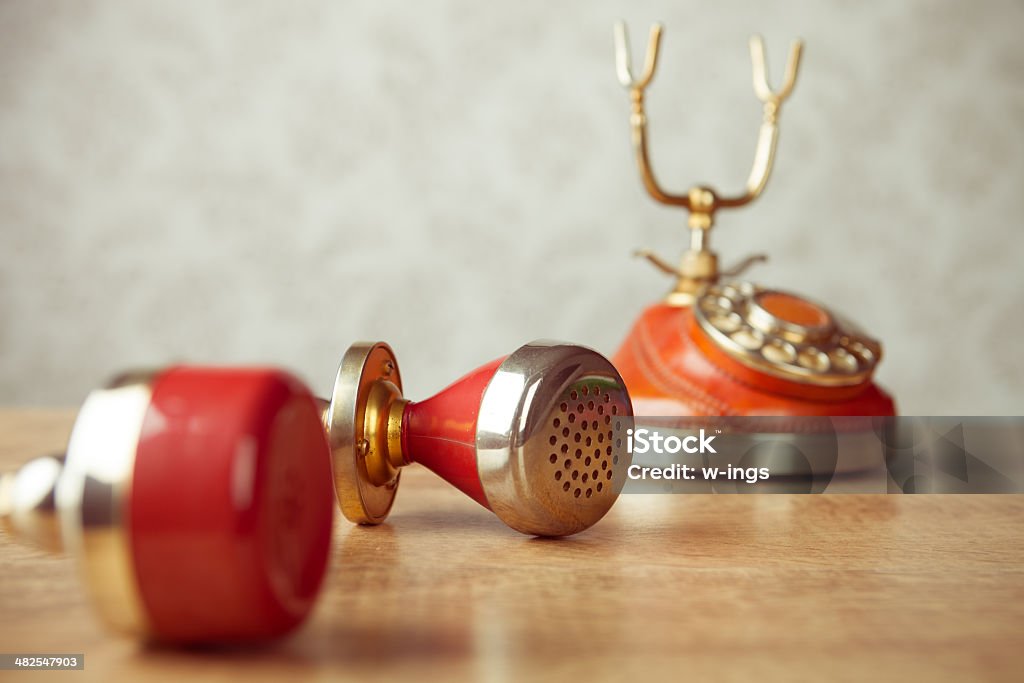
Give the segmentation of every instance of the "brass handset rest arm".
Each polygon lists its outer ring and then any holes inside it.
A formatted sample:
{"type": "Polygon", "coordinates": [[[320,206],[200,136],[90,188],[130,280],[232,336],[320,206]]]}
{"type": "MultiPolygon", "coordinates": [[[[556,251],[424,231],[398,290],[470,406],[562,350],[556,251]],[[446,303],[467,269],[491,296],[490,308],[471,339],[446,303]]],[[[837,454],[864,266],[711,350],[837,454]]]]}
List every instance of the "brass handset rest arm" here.
{"type": "Polygon", "coordinates": [[[760,36],[751,36],[749,45],[753,67],[753,84],[756,95],[763,104],[763,120],[761,125],[753,164],[746,185],[746,191],[743,195],[735,197],[719,197],[718,207],[737,207],[745,205],[760,195],[766,185],[773,166],[778,136],[778,117],[781,103],[789,97],[795,85],[804,43],[799,40],[792,41],[782,88],[775,93],[768,84],[764,44],[760,36]]]}
{"type": "Polygon", "coordinates": [[[778,118],[781,105],[793,92],[804,44],[799,39],[792,42],[782,87],[775,92],[768,83],[764,43],[756,34],[750,40],[754,92],[763,105],[763,116],[753,163],[743,194],[723,197],[709,187],[697,185],[680,195],[667,192],[658,181],[653,170],[648,149],[647,119],[644,106],[644,93],[655,73],[663,28],[659,23],[651,27],[643,71],[639,78],[633,77],[629,43],[625,23],[619,22],[615,25],[616,67],[619,80],[629,93],[631,102],[630,120],[635,157],[645,189],[657,201],[666,205],[683,207],[690,212],[688,225],[691,230],[691,244],[678,269],[672,269],[648,253],[643,254],[662,271],[678,273],[680,279],[675,291],[668,297],[673,303],[688,304],[694,292],[705,283],[718,278],[717,259],[707,247],[707,231],[713,226],[715,212],[720,208],[740,207],[754,200],[764,190],[772,170],[778,138],[778,118]]]}
{"type": "Polygon", "coordinates": [[[647,120],[644,108],[644,91],[652,79],[656,68],[663,26],[659,24],[652,24],[642,77],[636,79],[632,76],[631,51],[625,25],[622,21],[615,23],[616,57],[617,74],[620,82],[629,92],[631,100],[631,113],[630,120],[632,132],[632,140],[642,181],[649,194],[659,202],[668,205],[690,208],[690,200],[688,195],[674,195],[664,191],[655,177],[649,158],[647,136],[647,120]]]}
{"type": "MultiPolygon", "coordinates": [[[[778,117],[781,103],[789,97],[795,85],[803,48],[802,40],[794,40],[791,44],[783,86],[776,92],[768,84],[764,45],[760,36],[755,35],[750,38],[750,50],[753,69],[753,85],[756,96],[764,105],[763,118],[751,171],[743,194],[735,196],[716,196],[715,208],[741,206],[755,199],[763,190],[771,173],[778,136],[778,117]]],[[[617,72],[620,82],[630,93],[632,108],[630,119],[637,162],[646,189],[658,202],[693,209],[692,191],[685,194],[672,194],[664,190],[658,182],[653,171],[648,150],[647,121],[644,106],[644,93],[653,78],[656,69],[663,27],[660,23],[652,26],[642,75],[638,79],[633,77],[628,36],[624,22],[619,22],[615,25],[617,72]]]]}

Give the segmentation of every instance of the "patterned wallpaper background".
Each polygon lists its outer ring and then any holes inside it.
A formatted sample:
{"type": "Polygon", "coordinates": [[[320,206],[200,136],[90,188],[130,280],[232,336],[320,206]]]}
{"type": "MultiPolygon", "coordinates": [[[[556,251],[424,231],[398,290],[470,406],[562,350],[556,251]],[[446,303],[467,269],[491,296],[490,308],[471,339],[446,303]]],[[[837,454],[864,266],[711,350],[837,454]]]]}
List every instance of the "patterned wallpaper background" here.
{"type": "Polygon", "coordinates": [[[458,375],[535,337],[564,338],[613,353],[642,307],[660,297],[670,282],[630,252],[649,246],[674,262],[685,242],[684,214],[654,204],[643,192],[630,158],[627,97],[614,76],[611,24],[619,16],[629,21],[637,61],[651,20],[666,22],[661,64],[648,98],[655,163],[664,185],[681,190],[699,180],[726,190],[742,186],[751,161],[761,109],[752,92],[746,39],[754,31],[765,35],[773,80],[779,82],[790,37],[807,41],[802,77],[782,113],[778,164],[765,195],[754,206],[721,216],[711,240],[726,264],[758,250],[772,255],[748,277],[828,302],[883,340],[887,352],[878,374],[907,414],[1024,414],[1024,58],[1023,3],[935,1],[766,3],[663,1],[623,2],[117,2],[10,0],[0,3],[0,404],[72,405],[118,369],[176,362],[284,364],[325,392],[342,351],[354,339],[386,339],[397,350],[409,396],[422,399],[458,375]]]}

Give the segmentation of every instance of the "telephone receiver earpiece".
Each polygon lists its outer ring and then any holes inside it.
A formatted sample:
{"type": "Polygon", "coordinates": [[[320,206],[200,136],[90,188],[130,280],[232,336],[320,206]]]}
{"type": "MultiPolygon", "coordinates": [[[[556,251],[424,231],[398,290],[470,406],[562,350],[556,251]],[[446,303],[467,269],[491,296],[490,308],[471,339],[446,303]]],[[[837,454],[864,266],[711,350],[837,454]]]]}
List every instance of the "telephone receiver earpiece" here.
{"type": "Polygon", "coordinates": [[[175,367],[157,372],[127,375],[90,394],[79,411],[65,455],[38,458],[0,479],[0,511],[8,531],[45,549],[75,555],[96,608],[109,625],[144,639],[176,643],[260,641],[284,635],[303,621],[310,612],[324,576],[330,543],[334,504],[329,450],[315,399],[301,382],[279,370],[175,367]]]}

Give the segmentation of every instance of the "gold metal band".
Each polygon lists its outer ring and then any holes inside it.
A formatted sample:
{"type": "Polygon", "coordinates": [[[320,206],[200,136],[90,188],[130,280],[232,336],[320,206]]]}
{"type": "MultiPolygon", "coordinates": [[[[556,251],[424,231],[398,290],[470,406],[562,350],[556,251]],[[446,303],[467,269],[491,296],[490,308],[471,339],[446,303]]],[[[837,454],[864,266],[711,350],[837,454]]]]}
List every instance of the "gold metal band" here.
{"type": "Polygon", "coordinates": [[[78,558],[80,568],[97,609],[109,624],[119,630],[146,634],[148,627],[134,570],[128,528],[129,500],[135,459],[144,419],[150,403],[151,389],[147,379],[134,376],[116,381],[109,387],[91,392],[80,410],[69,443],[64,468],[57,486],[56,499],[65,550],[78,558]]]}
{"type": "Polygon", "coordinates": [[[400,481],[400,467],[406,464],[401,449],[401,424],[403,412],[408,402],[402,398],[402,382],[395,355],[388,345],[382,342],[356,342],[345,353],[339,368],[329,406],[324,417],[331,448],[336,492],[341,511],[348,520],[361,524],[380,524],[388,516],[400,481]]]}

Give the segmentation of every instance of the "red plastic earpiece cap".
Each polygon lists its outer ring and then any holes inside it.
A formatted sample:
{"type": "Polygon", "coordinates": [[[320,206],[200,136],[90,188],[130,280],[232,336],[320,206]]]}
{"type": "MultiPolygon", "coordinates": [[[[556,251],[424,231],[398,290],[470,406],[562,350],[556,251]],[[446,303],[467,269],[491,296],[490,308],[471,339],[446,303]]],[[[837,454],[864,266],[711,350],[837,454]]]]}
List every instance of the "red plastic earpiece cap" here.
{"type": "Polygon", "coordinates": [[[179,367],[163,372],[154,379],[151,401],[137,451],[128,514],[129,533],[136,577],[150,632],[158,639],[174,641],[241,641],[276,637],[296,627],[309,613],[320,586],[328,559],[334,503],[329,449],[317,406],[304,385],[286,373],[265,369],[212,369],[179,367]]]}

